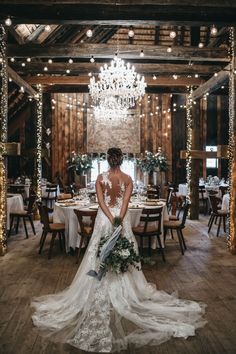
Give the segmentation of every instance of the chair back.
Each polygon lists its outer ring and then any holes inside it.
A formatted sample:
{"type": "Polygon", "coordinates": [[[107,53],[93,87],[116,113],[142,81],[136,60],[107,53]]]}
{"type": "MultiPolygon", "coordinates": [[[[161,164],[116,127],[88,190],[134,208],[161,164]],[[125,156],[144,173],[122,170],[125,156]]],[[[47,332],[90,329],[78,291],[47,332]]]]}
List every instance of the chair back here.
{"type": "Polygon", "coordinates": [[[46,206],[44,204],[43,206],[41,202],[37,202],[38,208],[39,208],[40,218],[42,223],[44,227],[45,232],[46,231],[50,231],[50,226],[49,217],[48,213],[50,209],[46,206]]]}
{"type": "Polygon", "coordinates": [[[226,186],[220,186],[219,189],[221,193],[221,197],[223,197],[223,195],[227,193],[228,189],[228,187],[226,186]]]}
{"type": "Polygon", "coordinates": [[[140,218],[140,222],[144,222],[144,235],[147,231],[148,225],[148,223],[156,222],[157,224],[157,232],[160,233],[161,233],[161,223],[162,211],[162,207],[160,208],[144,208],[142,211],[141,217],[140,218]]]}
{"type": "Polygon", "coordinates": [[[81,233],[82,235],[86,234],[87,236],[91,236],[93,231],[96,217],[97,213],[97,210],[82,210],[74,209],[74,212],[76,215],[77,216],[80,227],[81,233]],[[89,226],[91,230],[88,234],[87,228],[88,224],[87,220],[85,223],[84,217],[86,217],[90,219],[89,226]]]}
{"type": "Polygon", "coordinates": [[[206,192],[205,186],[199,186],[199,199],[202,200],[203,200],[205,196],[204,195],[206,192]]]}
{"type": "Polygon", "coordinates": [[[185,225],[185,224],[187,217],[190,205],[188,202],[186,202],[183,207],[182,210],[183,208],[183,214],[181,223],[181,227],[183,227],[184,229],[185,225]]]}
{"type": "Polygon", "coordinates": [[[58,186],[56,185],[50,184],[49,186],[48,184],[46,188],[47,198],[50,198],[50,194],[53,193],[54,193],[54,197],[52,197],[56,199],[57,198],[58,186]]]}
{"type": "Polygon", "coordinates": [[[36,202],[37,196],[35,194],[31,194],[29,198],[28,206],[27,209],[27,213],[30,213],[28,214],[32,213],[35,205],[35,200],[36,202]]]}
{"type": "Polygon", "coordinates": [[[209,197],[211,208],[213,212],[213,213],[217,213],[218,211],[217,204],[218,206],[218,198],[214,195],[209,195],[209,197]]]}
{"type": "Polygon", "coordinates": [[[172,194],[174,191],[174,187],[168,187],[167,194],[166,202],[167,206],[170,206],[171,202],[171,198],[172,194]]]}

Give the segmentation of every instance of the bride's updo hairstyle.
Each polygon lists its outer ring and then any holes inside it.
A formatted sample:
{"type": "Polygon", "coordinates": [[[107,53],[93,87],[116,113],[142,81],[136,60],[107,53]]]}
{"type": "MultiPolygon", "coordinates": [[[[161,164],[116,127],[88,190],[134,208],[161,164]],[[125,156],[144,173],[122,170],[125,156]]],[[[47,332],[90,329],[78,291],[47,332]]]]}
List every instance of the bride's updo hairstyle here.
{"type": "Polygon", "coordinates": [[[109,148],[107,152],[107,160],[111,168],[115,168],[121,165],[123,161],[123,154],[120,148],[109,148]]]}

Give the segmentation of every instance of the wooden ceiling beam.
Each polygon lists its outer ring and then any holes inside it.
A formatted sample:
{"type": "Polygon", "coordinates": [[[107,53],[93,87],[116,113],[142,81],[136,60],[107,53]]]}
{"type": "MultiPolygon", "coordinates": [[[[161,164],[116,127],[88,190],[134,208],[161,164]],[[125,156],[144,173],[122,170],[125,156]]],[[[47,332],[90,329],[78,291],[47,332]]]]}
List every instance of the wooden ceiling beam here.
{"type": "MultiPolygon", "coordinates": [[[[71,64],[67,62],[63,63],[62,62],[49,64],[44,62],[36,62],[32,61],[26,64],[26,67],[22,67],[21,63],[16,61],[11,65],[20,75],[33,74],[45,74],[44,70],[45,66],[48,68],[48,73],[53,74],[66,74],[66,69],[70,69],[72,75],[79,74],[84,74],[88,73],[97,74],[100,72],[100,67],[106,63],[104,62],[99,62],[92,63],[88,62],[82,63],[77,63],[75,62],[71,64]]],[[[133,63],[137,72],[141,74],[148,75],[153,75],[151,74],[160,75],[158,74],[167,75],[177,74],[180,75],[192,75],[196,74],[206,76],[210,76],[222,70],[223,69],[222,65],[212,65],[196,64],[192,65],[184,64],[165,63],[161,64],[153,63],[133,63]]]]}
{"type": "Polygon", "coordinates": [[[8,65],[8,74],[11,78],[19,87],[23,87],[26,93],[27,92],[30,96],[35,97],[37,94],[37,92],[24,80],[11,68],[8,65]]]}
{"type": "Polygon", "coordinates": [[[229,64],[228,66],[224,68],[221,72],[219,72],[217,76],[214,76],[200,86],[195,90],[193,92],[192,99],[194,100],[198,99],[202,97],[206,94],[209,94],[215,91],[228,80],[229,76],[230,68],[229,64]]]}
{"type": "MultiPolygon", "coordinates": [[[[167,53],[167,48],[164,46],[155,46],[147,45],[144,49],[144,57],[140,57],[140,45],[120,45],[119,50],[120,56],[124,59],[130,59],[141,60],[145,59],[154,60],[162,60],[169,61],[173,60],[184,61],[197,61],[206,62],[208,61],[229,62],[228,54],[226,48],[208,48],[186,47],[178,47],[180,46],[173,47],[171,53],[167,53]]],[[[117,45],[97,44],[83,44],[76,45],[55,45],[45,46],[32,44],[18,45],[13,45],[9,44],[7,48],[8,57],[13,57],[22,58],[26,57],[49,58],[66,58],[70,57],[75,58],[84,58],[89,59],[92,55],[96,58],[108,58],[112,59],[117,50],[117,45]]]]}
{"type": "MultiPolygon", "coordinates": [[[[87,76],[55,76],[45,75],[43,76],[32,76],[26,79],[29,84],[33,85],[37,84],[48,85],[88,85],[90,78],[87,76]]],[[[160,77],[159,76],[157,80],[153,80],[152,77],[146,77],[145,80],[148,86],[176,86],[174,87],[183,86],[191,86],[189,85],[198,86],[205,82],[203,79],[195,78],[180,77],[175,80],[171,77],[160,77]]]]}
{"type": "Polygon", "coordinates": [[[185,1],[177,0],[167,0],[163,5],[163,1],[145,0],[139,1],[125,0],[117,2],[104,1],[53,1],[51,6],[48,1],[19,1],[15,0],[14,2],[1,0],[0,11],[0,20],[4,21],[7,16],[11,16],[14,20],[14,23],[61,24],[95,24],[132,25],[136,24],[149,25],[160,25],[166,23],[174,25],[189,25],[190,23],[194,26],[205,25],[214,23],[223,26],[234,25],[236,20],[236,6],[235,2],[227,0],[200,0],[185,1]]]}

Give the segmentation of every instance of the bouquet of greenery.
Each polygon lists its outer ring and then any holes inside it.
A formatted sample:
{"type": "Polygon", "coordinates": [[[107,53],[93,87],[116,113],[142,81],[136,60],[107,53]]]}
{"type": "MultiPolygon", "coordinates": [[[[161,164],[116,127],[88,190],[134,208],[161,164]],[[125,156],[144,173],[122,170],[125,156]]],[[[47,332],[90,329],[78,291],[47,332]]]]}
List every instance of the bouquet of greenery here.
{"type": "Polygon", "coordinates": [[[168,166],[167,165],[167,160],[165,156],[163,154],[160,147],[159,146],[158,151],[156,154],[151,153],[153,152],[146,151],[144,157],[143,157],[136,159],[137,164],[141,169],[143,172],[147,172],[149,173],[154,171],[157,169],[159,169],[161,171],[166,171],[168,166]]]}
{"type": "Polygon", "coordinates": [[[123,273],[128,271],[131,265],[140,271],[139,264],[142,258],[136,252],[134,248],[134,243],[129,241],[127,238],[121,235],[122,226],[119,224],[120,220],[119,218],[115,218],[114,223],[114,232],[110,235],[103,236],[100,241],[98,248],[97,256],[100,260],[100,264],[98,272],[91,270],[88,273],[88,275],[95,277],[99,280],[109,271],[113,272],[117,274],[123,273]]]}
{"type": "Polygon", "coordinates": [[[76,154],[73,150],[70,159],[67,161],[68,165],[68,170],[72,169],[73,170],[78,174],[76,175],[82,175],[85,171],[85,173],[92,169],[92,159],[89,155],[85,154],[78,153],[76,154]]]}

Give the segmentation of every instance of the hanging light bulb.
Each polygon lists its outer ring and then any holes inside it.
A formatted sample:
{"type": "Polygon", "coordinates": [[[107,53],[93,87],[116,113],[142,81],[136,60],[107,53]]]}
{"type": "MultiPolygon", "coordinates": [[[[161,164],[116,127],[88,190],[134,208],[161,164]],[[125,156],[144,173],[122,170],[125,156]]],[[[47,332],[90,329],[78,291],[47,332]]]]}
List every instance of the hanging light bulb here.
{"type": "Polygon", "coordinates": [[[50,32],[51,30],[51,26],[50,25],[46,25],[44,29],[46,32],[50,32]]]}
{"type": "Polygon", "coordinates": [[[71,58],[68,60],[69,64],[72,64],[73,63],[73,59],[71,58]]]}
{"type": "Polygon", "coordinates": [[[52,64],[53,60],[52,62],[52,59],[48,59],[48,63],[51,64],[52,64]]]}
{"type": "Polygon", "coordinates": [[[172,51],[172,47],[170,46],[168,46],[167,51],[169,53],[173,52],[172,51]]]}
{"type": "Polygon", "coordinates": [[[131,25],[128,32],[128,36],[131,38],[135,37],[134,36],[134,31],[132,26],[131,25]]]}
{"type": "Polygon", "coordinates": [[[9,27],[10,26],[12,25],[12,21],[10,17],[7,17],[5,21],[5,25],[9,27]]]}
{"type": "Polygon", "coordinates": [[[176,32],[173,30],[169,32],[171,33],[169,34],[170,38],[174,39],[176,36],[176,32]]]}
{"type": "Polygon", "coordinates": [[[90,29],[88,29],[86,33],[86,35],[89,39],[90,38],[93,36],[93,31],[90,29]]]}
{"type": "Polygon", "coordinates": [[[144,53],[142,49],[140,52],[140,57],[144,57],[144,53]]]}
{"type": "Polygon", "coordinates": [[[198,46],[199,48],[203,48],[204,46],[205,45],[201,42],[199,42],[198,46]]]}
{"type": "Polygon", "coordinates": [[[31,62],[31,58],[29,57],[25,60],[27,60],[27,62],[31,62]]]}
{"type": "Polygon", "coordinates": [[[68,68],[66,71],[67,74],[70,74],[70,70],[68,68]]]}
{"type": "Polygon", "coordinates": [[[96,62],[95,61],[94,57],[92,56],[91,55],[90,62],[92,63],[96,62]]]}
{"type": "Polygon", "coordinates": [[[213,36],[215,36],[216,35],[218,31],[216,27],[215,26],[214,24],[213,26],[212,26],[210,31],[213,36]]]}
{"type": "Polygon", "coordinates": [[[155,74],[153,74],[153,80],[156,80],[157,78],[155,74]]]}
{"type": "Polygon", "coordinates": [[[13,57],[11,58],[10,59],[11,62],[15,62],[15,58],[13,57]]]}
{"type": "Polygon", "coordinates": [[[46,65],[44,68],[44,71],[48,71],[48,69],[46,65]]]}

